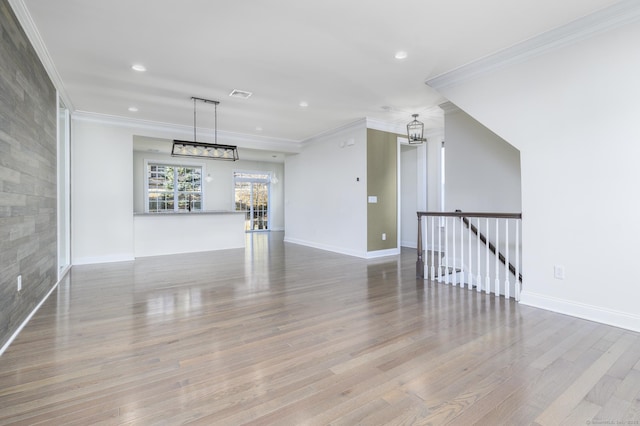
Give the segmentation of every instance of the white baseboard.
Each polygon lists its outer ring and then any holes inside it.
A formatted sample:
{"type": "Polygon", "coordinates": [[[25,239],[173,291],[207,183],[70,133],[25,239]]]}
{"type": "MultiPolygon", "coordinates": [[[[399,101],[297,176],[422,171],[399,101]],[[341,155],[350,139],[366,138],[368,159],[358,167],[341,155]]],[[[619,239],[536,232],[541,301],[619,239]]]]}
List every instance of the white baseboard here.
{"type": "Polygon", "coordinates": [[[133,253],[125,253],[123,254],[119,254],[103,256],[87,257],[81,257],[73,259],[73,265],[83,265],[105,263],[121,262],[126,261],[132,261],[136,259],[133,253]]]}
{"type": "Polygon", "coordinates": [[[375,251],[367,252],[366,257],[367,259],[371,259],[383,257],[399,255],[400,253],[400,249],[396,248],[392,248],[394,249],[379,250],[375,251]]]}
{"type": "Polygon", "coordinates": [[[367,253],[335,246],[327,245],[294,238],[286,237],[285,235],[284,242],[291,243],[333,252],[361,258],[367,258],[367,253]]]}
{"type": "Polygon", "coordinates": [[[401,247],[405,247],[410,248],[417,249],[417,242],[415,241],[401,241],[401,247]]]}
{"type": "Polygon", "coordinates": [[[591,305],[584,304],[535,293],[528,292],[523,290],[520,302],[521,304],[547,310],[580,318],[626,329],[631,330],[636,332],[640,332],[640,315],[611,310],[591,305]]]}
{"type": "Polygon", "coordinates": [[[64,275],[63,275],[61,279],[56,282],[43,298],[35,307],[29,315],[25,319],[17,329],[10,337],[0,349],[0,357],[2,355],[19,334],[22,330],[27,324],[33,316],[47,299],[52,292],[57,288],[64,275]]]}

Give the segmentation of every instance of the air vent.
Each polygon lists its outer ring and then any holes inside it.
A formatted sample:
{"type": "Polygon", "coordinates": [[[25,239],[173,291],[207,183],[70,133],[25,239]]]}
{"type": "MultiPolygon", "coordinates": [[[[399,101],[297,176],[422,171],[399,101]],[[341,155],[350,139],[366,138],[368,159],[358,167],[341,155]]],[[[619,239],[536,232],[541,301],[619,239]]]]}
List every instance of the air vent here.
{"type": "Polygon", "coordinates": [[[245,99],[249,98],[252,94],[252,92],[245,91],[236,89],[234,89],[229,95],[229,96],[237,98],[245,99]]]}

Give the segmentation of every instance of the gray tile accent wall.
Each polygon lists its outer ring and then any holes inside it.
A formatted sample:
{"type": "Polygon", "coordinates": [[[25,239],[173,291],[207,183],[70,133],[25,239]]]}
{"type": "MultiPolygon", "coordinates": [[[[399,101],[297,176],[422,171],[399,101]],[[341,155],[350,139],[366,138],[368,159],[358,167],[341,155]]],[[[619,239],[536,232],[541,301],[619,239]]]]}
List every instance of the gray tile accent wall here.
{"type": "Polygon", "coordinates": [[[0,346],[1,348],[57,281],[56,158],[56,91],[39,59],[6,0],[0,0],[0,346]],[[17,292],[17,276],[22,275],[22,292],[17,292]]]}

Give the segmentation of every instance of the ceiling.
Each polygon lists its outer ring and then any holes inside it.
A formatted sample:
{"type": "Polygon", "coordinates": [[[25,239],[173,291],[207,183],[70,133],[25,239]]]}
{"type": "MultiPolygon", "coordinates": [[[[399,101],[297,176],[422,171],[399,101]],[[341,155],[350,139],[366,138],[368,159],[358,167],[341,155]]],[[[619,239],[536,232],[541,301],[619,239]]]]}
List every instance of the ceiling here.
{"type": "MultiPolygon", "coordinates": [[[[339,0],[308,1],[292,0],[9,0],[13,6],[24,6],[37,30],[73,110],[188,126],[193,126],[193,96],[221,101],[218,107],[218,130],[266,139],[298,142],[366,117],[397,125],[406,124],[416,112],[427,128],[442,128],[442,111],[436,106],[445,100],[424,81],[613,4],[615,0],[398,0],[392,1],[339,0]],[[247,100],[228,96],[233,88],[254,93],[247,100]],[[131,69],[133,64],[144,64],[147,72],[138,72],[131,69]],[[405,60],[393,57],[399,50],[407,53],[405,60]]],[[[198,103],[198,127],[214,128],[213,105],[198,103]]]]}

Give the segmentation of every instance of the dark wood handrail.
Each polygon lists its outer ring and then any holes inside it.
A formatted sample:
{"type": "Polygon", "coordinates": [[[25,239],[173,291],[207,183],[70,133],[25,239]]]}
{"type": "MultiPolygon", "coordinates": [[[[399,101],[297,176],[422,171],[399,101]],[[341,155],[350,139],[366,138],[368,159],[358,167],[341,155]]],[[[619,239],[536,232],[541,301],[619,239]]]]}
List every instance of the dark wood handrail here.
{"type": "MultiPolygon", "coordinates": [[[[430,216],[435,217],[460,217],[466,227],[470,229],[480,240],[483,244],[487,245],[489,249],[493,254],[498,256],[499,261],[506,266],[506,257],[496,249],[495,245],[488,240],[485,235],[480,232],[469,220],[468,217],[487,218],[514,219],[522,219],[522,213],[498,213],[476,212],[463,212],[458,210],[454,212],[417,212],[418,226],[418,239],[417,244],[418,258],[416,264],[416,273],[418,278],[424,278],[424,261],[422,253],[422,216],[426,217],[430,216]]],[[[517,270],[510,262],[508,266],[511,273],[515,275],[517,270]]],[[[522,283],[522,274],[518,273],[518,280],[522,283]]]]}
{"type": "Polygon", "coordinates": [[[453,212],[421,212],[417,212],[418,218],[425,216],[453,217],[467,217],[490,218],[505,218],[522,219],[522,213],[502,213],[480,212],[463,212],[459,211],[453,212]]]}

